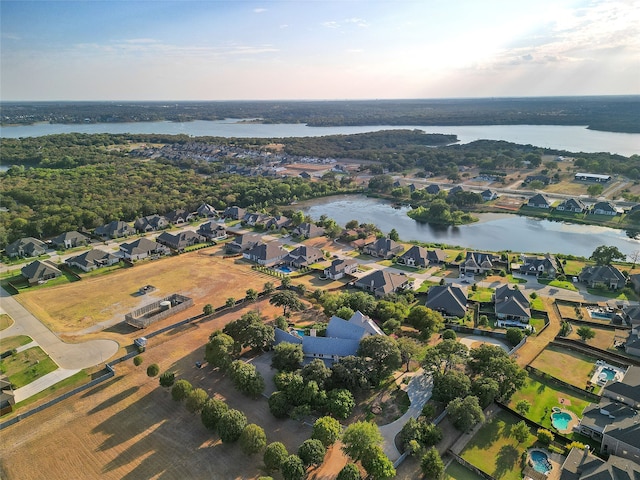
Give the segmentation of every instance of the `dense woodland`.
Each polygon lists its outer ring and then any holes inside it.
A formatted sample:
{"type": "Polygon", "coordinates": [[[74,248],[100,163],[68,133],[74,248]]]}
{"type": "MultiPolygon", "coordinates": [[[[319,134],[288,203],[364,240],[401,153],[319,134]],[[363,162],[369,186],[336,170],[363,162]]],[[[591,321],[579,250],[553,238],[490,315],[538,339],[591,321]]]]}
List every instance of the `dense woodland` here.
{"type": "MultiPolygon", "coordinates": [[[[68,134],[19,139],[4,139],[0,145],[1,164],[12,166],[0,175],[0,247],[22,236],[49,237],[70,230],[82,228],[90,229],[115,219],[130,221],[142,215],[167,212],[176,208],[194,209],[204,201],[219,209],[234,204],[257,209],[289,204],[294,201],[355,189],[349,176],[328,175],[320,181],[311,182],[300,178],[249,177],[220,173],[226,164],[243,164],[243,157],[235,156],[215,162],[196,160],[175,161],[161,158],[152,160],[131,156],[129,151],[140,143],[175,144],[194,142],[189,136],[153,135],[68,134]]],[[[414,169],[457,179],[463,166],[477,166],[488,171],[520,166],[528,159],[539,158],[542,153],[569,154],[497,141],[480,141],[464,145],[445,145],[451,138],[439,135],[428,135],[418,131],[398,130],[353,135],[282,139],[284,156],[304,154],[309,156],[360,159],[371,173],[398,172],[414,169]]],[[[574,163],[592,173],[619,173],[633,179],[640,178],[640,158],[606,154],[581,154],[574,163]]],[[[198,141],[262,150],[272,143],[273,139],[231,139],[201,137],[198,141]]],[[[444,215],[462,215],[452,207],[465,207],[454,201],[444,215]]]]}
{"type": "Polygon", "coordinates": [[[31,124],[37,122],[68,123],[91,123],[157,121],[163,120],[181,122],[196,120],[218,120],[226,118],[257,119],[266,123],[303,123],[313,126],[384,125],[585,125],[594,130],[640,133],[640,96],[595,96],[589,97],[490,98],[484,99],[438,99],[335,101],[278,101],[191,102],[36,102],[2,103],[2,124],[31,124]]]}

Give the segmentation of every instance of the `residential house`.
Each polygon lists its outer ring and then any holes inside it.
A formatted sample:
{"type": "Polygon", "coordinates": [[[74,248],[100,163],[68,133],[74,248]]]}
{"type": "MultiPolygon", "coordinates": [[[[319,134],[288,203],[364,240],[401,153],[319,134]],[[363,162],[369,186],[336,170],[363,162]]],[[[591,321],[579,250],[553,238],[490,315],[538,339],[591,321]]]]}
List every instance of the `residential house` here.
{"type": "Polygon", "coordinates": [[[249,250],[258,244],[262,242],[262,236],[258,234],[244,234],[238,236],[233,240],[226,244],[226,249],[227,253],[241,253],[249,250]]]}
{"type": "Polygon", "coordinates": [[[174,250],[181,251],[186,248],[206,241],[205,237],[200,235],[195,232],[186,229],[185,231],[174,234],[168,232],[164,232],[159,235],[156,240],[157,242],[174,250]]]}
{"type": "Polygon", "coordinates": [[[46,254],[46,244],[40,240],[30,237],[25,237],[15,241],[5,247],[5,253],[10,257],[35,257],[46,254]]]}
{"type": "Polygon", "coordinates": [[[541,258],[536,256],[529,256],[523,255],[521,256],[523,263],[522,267],[521,267],[519,272],[527,275],[544,276],[552,278],[556,276],[557,270],[554,257],[548,254],[541,258]]]}
{"type": "Polygon", "coordinates": [[[194,220],[194,215],[186,210],[184,209],[177,209],[170,212],[165,215],[166,218],[171,224],[176,225],[184,224],[194,220]]]}
{"type": "Polygon", "coordinates": [[[408,287],[410,282],[406,275],[391,273],[385,270],[376,270],[355,281],[355,286],[371,292],[377,297],[381,297],[387,294],[399,291],[408,287]]]}
{"type": "Polygon", "coordinates": [[[301,245],[288,253],[282,260],[282,263],[296,268],[307,267],[313,264],[324,260],[324,253],[319,249],[311,246],[301,245]]]}
{"type": "Polygon", "coordinates": [[[536,194],[528,200],[527,205],[529,207],[535,208],[550,209],[551,205],[548,199],[544,195],[540,194],[536,194]]]}
{"type": "Polygon", "coordinates": [[[584,173],[580,172],[575,174],[574,179],[578,181],[588,181],[600,183],[605,183],[611,180],[612,177],[610,175],[596,174],[584,173]]]}
{"type": "Polygon", "coordinates": [[[79,255],[66,259],[65,262],[69,267],[75,267],[87,272],[103,267],[110,266],[118,263],[120,259],[117,256],[99,249],[93,249],[79,255]]]}
{"type": "Polygon", "coordinates": [[[500,259],[498,256],[490,253],[474,252],[467,252],[464,261],[460,263],[459,267],[461,275],[470,273],[479,274],[490,272],[494,267],[495,262],[500,259]]]}
{"type": "Polygon", "coordinates": [[[614,216],[618,215],[619,211],[614,204],[608,201],[602,201],[594,204],[591,208],[590,214],[603,215],[614,216]]]}
{"type": "Polygon", "coordinates": [[[156,258],[162,255],[165,255],[169,253],[169,249],[167,247],[144,237],[129,243],[120,244],[120,252],[124,258],[132,261],[147,258],[156,258]]]}
{"type": "Polygon", "coordinates": [[[333,280],[337,280],[347,275],[353,275],[358,269],[359,264],[356,260],[350,259],[334,259],[329,267],[324,269],[324,276],[328,278],[333,280]]]}
{"type": "Polygon", "coordinates": [[[595,266],[585,266],[579,274],[578,279],[592,288],[604,287],[613,290],[622,289],[625,285],[627,280],[623,273],[615,267],[610,265],[597,265],[595,266]]]}
{"type": "Polygon", "coordinates": [[[452,196],[460,192],[461,192],[465,191],[463,190],[462,186],[458,185],[456,186],[455,186],[449,190],[447,195],[450,196],[452,196]]]}
{"type": "Polygon", "coordinates": [[[90,241],[89,237],[76,231],[70,231],[59,235],[51,240],[51,241],[57,248],[62,249],[66,249],[78,247],[82,246],[86,246],[90,241]]]}
{"type": "Polygon", "coordinates": [[[486,189],[480,194],[484,202],[485,201],[486,202],[494,200],[498,198],[498,196],[496,192],[490,189],[486,189]]]}
{"type": "Polygon", "coordinates": [[[219,240],[223,240],[227,238],[227,234],[226,229],[224,225],[211,221],[203,224],[198,228],[197,233],[201,235],[207,239],[212,241],[219,240]]]}
{"type": "Polygon", "coordinates": [[[302,346],[304,356],[310,358],[318,358],[328,361],[336,361],[342,357],[356,355],[358,350],[360,341],[367,336],[376,335],[384,335],[381,329],[368,317],[358,311],[347,321],[334,315],[330,320],[324,337],[316,336],[315,330],[311,330],[311,335],[300,336],[295,332],[289,332],[275,328],[275,345],[284,342],[298,344],[302,346]]]}
{"type": "Polygon", "coordinates": [[[611,381],[606,384],[602,392],[602,397],[608,398],[616,402],[622,403],[636,410],[640,410],[640,366],[629,366],[621,381],[611,381]]]}
{"type": "Polygon", "coordinates": [[[631,284],[633,288],[636,293],[640,293],[640,274],[631,274],[629,278],[631,284]]]}
{"type": "Polygon", "coordinates": [[[129,225],[125,222],[116,220],[109,223],[96,228],[95,230],[95,234],[100,237],[104,239],[115,239],[125,237],[136,234],[135,229],[134,229],[129,225]]]}
{"type": "Polygon", "coordinates": [[[234,220],[241,220],[244,216],[246,212],[246,210],[237,206],[230,206],[232,207],[227,207],[224,211],[222,215],[222,217],[227,218],[234,220]]]}
{"type": "Polygon", "coordinates": [[[363,253],[376,257],[387,259],[392,258],[404,251],[403,245],[387,237],[383,237],[378,239],[371,243],[364,246],[363,253]]]}
{"type": "Polygon", "coordinates": [[[161,230],[166,228],[169,226],[169,222],[167,218],[157,214],[147,216],[138,218],[134,223],[134,227],[137,232],[144,233],[161,230]]]}
{"type": "Polygon", "coordinates": [[[299,175],[299,177],[306,179],[310,179],[311,177],[311,176],[308,172],[304,171],[302,171],[299,175]]]}
{"type": "Polygon", "coordinates": [[[209,218],[213,218],[218,216],[218,213],[215,208],[210,205],[206,203],[201,204],[196,211],[197,216],[202,217],[209,218]]]}
{"type": "Polygon", "coordinates": [[[431,184],[426,187],[425,190],[428,194],[435,195],[437,195],[440,191],[441,190],[438,184],[431,184]]]}
{"type": "Polygon", "coordinates": [[[30,285],[36,285],[61,276],[62,272],[51,262],[37,260],[21,268],[21,273],[23,277],[25,277],[30,285]]]}
{"type": "Polygon", "coordinates": [[[263,225],[270,219],[269,215],[261,213],[252,213],[246,212],[242,219],[243,224],[250,226],[263,225]]]}
{"type": "Polygon", "coordinates": [[[411,184],[407,187],[409,188],[409,192],[412,193],[416,191],[417,189],[415,185],[416,184],[411,184]]]}
{"type": "Polygon", "coordinates": [[[496,288],[493,298],[495,306],[495,313],[498,320],[498,326],[503,327],[518,326],[527,325],[531,317],[530,303],[526,296],[521,291],[514,288],[510,288],[508,284],[504,284],[496,288]]]}
{"type": "Polygon", "coordinates": [[[321,227],[316,226],[315,224],[305,222],[296,227],[292,232],[292,236],[303,237],[307,239],[319,237],[325,235],[325,229],[321,227]]]}
{"type": "Polygon", "coordinates": [[[397,258],[397,263],[418,268],[424,268],[431,265],[444,263],[446,258],[446,254],[443,250],[439,249],[428,250],[420,246],[412,246],[411,248],[397,258]]]}
{"type": "Polygon", "coordinates": [[[624,308],[624,316],[626,323],[632,327],[631,331],[624,345],[626,353],[632,355],[640,357],[640,306],[634,305],[636,306],[629,306],[624,308]]]}
{"type": "Polygon", "coordinates": [[[401,188],[402,186],[400,181],[398,180],[396,180],[392,185],[393,188],[401,188]]]}
{"type": "Polygon", "coordinates": [[[280,262],[288,253],[280,244],[272,243],[259,243],[243,253],[243,257],[248,260],[263,266],[272,266],[280,262]]]}
{"type": "Polygon", "coordinates": [[[572,448],[562,464],[559,474],[559,480],[636,480],[640,478],[640,463],[632,460],[614,455],[609,455],[606,461],[590,453],[588,445],[584,450],[576,447],[572,448]]]}
{"type": "Polygon", "coordinates": [[[15,404],[15,394],[12,387],[11,381],[9,381],[8,376],[4,374],[0,374],[0,417],[12,411],[15,404]]]}
{"type": "Polygon", "coordinates": [[[289,218],[284,216],[279,215],[269,218],[266,222],[264,227],[268,230],[280,230],[284,228],[290,228],[293,222],[289,218]]]}
{"type": "Polygon", "coordinates": [[[586,211],[588,207],[579,199],[571,198],[565,200],[556,207],[556,210],[561,211],[573,213],[582,213],[586,211]]]}
{"type": "Polygon", "coordinates": [[[465,316],[467,309],[467,290],[466,288],[453,285],[431,286],[427,293],[426,307],[439,312],[448,317],[456,317],[461,318],[465,316]]]}

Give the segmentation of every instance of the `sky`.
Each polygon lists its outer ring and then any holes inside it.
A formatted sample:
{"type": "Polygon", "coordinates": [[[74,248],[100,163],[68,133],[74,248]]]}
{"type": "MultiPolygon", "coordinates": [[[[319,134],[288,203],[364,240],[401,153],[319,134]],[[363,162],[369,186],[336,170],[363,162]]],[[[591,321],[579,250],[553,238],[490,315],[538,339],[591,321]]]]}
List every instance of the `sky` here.
{"type": "Polygon", "coordinates": [[[446,98],[579,95],[615,95],[640,94],[640,0],[340,0],[300,0],[234,1],[156,0],[64,1],[0,0],[0,100],[281,100],[446,98]]]}

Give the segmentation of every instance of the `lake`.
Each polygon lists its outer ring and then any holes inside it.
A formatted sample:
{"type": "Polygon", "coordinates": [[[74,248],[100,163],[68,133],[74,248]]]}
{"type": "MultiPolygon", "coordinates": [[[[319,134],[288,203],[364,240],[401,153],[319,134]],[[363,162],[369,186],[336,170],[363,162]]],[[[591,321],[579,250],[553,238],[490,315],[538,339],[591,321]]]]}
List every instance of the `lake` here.
{"type": "Polygon", "coordinates": [[[540,147],[577,152],[608,152],[628,156],[640,153],[640,134],[634,134],[594,131],[581,126],[519,125],[457,126],[388,126],[384,125],[366,126],[310,127],[304,124],[264,124],[243,122],[235,119],[216,121],[196,121],[183,123],[165,122],[110,123],[96,124],[77,124],[71,125],[42,123],[25,126],[6,126],[0,128],[0,138],[10,138],[31,137],[74,132],[91,134],[100,133],[165,134],[184,134],[192,136],[212,136],[246,138],[267,138],[310,137],[341,134],[352,134],[378,131],[388,129],[417,129],[429,133],[456,134],[461,143],[468,143],[480,139],[501,140],[519,144],[529,144],[540,147]]]}
{"type": "Polygon", "coordinates": [[[361,195],[339,195],[300,203],[297,207],[316,220],[323,214],[335,220],[343,226],[349,221],[355,219],[362,223],[374,223],[386,234],[394,227],[402,240],[409,241],[414,240],[430,243],[443,243],[476,249],[494,251],[509,250],[521,252],[558,253],[589,257],[598,245],[609,245],[618,247],[620,251],[628,255],[640,248],[640,241],[628,238],[623,230],[595,226],[581,225],[537,219],[511,214],[488,213],[476,215],[481,219],[477,223],[455,227],[448,227],[419,223],[406,216],[409,207],[395,208],[390,202],[361,195]]]}

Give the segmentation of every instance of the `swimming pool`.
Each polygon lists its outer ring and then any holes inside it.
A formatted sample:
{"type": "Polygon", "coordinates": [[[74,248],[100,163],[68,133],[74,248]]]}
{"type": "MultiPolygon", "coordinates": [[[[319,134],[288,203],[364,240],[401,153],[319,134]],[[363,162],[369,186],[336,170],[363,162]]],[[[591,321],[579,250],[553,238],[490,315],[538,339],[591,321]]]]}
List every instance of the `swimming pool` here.
{"type": "Polygon", "coordinates": [[[551,471],[552,467],[549,461],[547,454],[541,451],[537,450],[532,450],[530,453],[530,457],[532,465],[535,471],[545,474],[551,471]]]}
{"type": "Polygon", "coordinates": [[[290,267],[286,266],[279,266],[275,268],[278,271],[285,274],[289,274],[293,272],[293,271],[290,267]]]}
{"type": "Polygon", "coordinates": [[[616,371],[610,368],[604,367],[600,372],[599,377],[607,381],[613,380],[614,379],[616,375],[616,371]]]}
{"type": "Polygon", "coordinates": [[[556,429],[560,431],[564,431],[568,429],[568,425],[572,418],[571,415],[565,412],[556,412],[551,414],[551,423],[556,429]]]}
{"type": "Polygon", "coordinates": [[[605,313],[594,311],[589,311],[589,313],[592,318],[606,320],[611,320],[613,314],[609,313],[605,313]]]}

